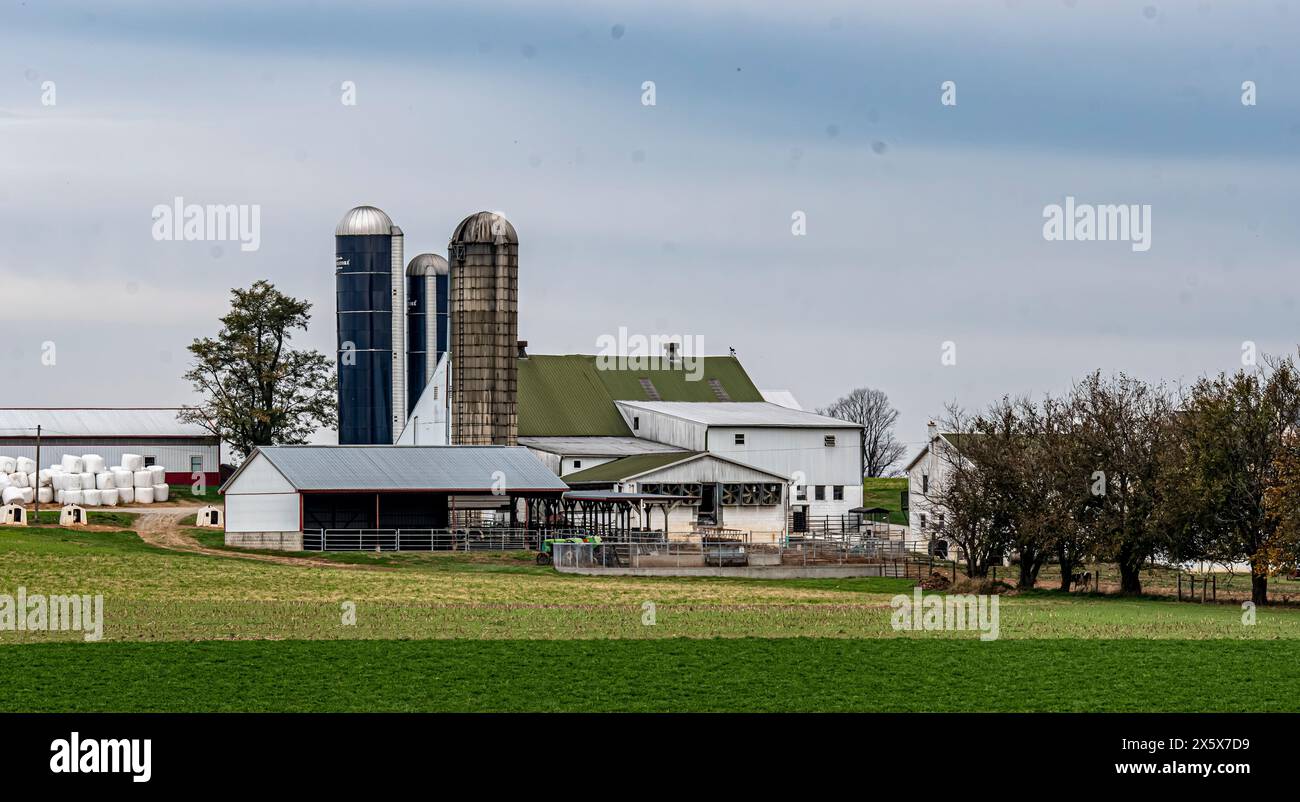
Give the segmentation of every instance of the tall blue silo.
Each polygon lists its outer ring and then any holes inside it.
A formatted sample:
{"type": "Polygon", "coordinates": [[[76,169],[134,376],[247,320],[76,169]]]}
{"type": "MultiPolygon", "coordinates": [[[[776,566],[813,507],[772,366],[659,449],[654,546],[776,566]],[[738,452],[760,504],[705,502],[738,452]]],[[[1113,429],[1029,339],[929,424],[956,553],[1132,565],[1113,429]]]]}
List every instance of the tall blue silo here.
{"type": "Polygon", "coordinates": [[[402,232],[383,211],[372,206],[359,206],[349,211],[336,227],[336,297],[338,349],[339,444],[393,444],[406,421],[405,355],[405,289],[402,232]]]}
{"type": "Polygon", "coordinates": [[[450,328],[449,307],[450,279],[450,267],[444,258],[437,256],[441,263],[441,268],[435,275],[434,287],[436,292],[434,304],[436,341],[435,358],[430,368],[430,373],[436,367],[437,363],[447,351],[450,328]]]}
{"type": "Polygon", "coordinates": [[[425,253],[413,258],[406,269],[407,295],[407,411],[413,410],[422,392],[431,379],[441,354],[445,352],[448,266],[445,258],[437,254],[425,253]]]}

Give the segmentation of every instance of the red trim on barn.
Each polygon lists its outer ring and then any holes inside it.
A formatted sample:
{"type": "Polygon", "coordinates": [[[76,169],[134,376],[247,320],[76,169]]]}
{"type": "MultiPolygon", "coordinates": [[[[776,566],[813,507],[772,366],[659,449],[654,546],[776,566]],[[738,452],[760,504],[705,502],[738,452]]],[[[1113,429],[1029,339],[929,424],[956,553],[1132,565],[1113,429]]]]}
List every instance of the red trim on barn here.
{"type": "MultiPolygon", "coordinates": [[[[193,484],[192,472],[165,472],[165,481],[170,485],[180,485],[189,486],[193,484]]],[[[219,487],[221,483],[219,472],[206,472],[201,475],[203,475],[205,486],[214,488],[219,487]]]]}

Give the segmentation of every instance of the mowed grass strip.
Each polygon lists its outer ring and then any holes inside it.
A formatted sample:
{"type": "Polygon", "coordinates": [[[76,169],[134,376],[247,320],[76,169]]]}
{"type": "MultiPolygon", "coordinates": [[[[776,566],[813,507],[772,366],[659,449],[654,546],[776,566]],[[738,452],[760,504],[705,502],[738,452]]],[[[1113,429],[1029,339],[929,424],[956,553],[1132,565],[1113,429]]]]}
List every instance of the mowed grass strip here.
{"type": "MultiPolygon", "coordinates": [[[[282,565],[236,558],[167,551],[145,544],[135,533],[31,528],[0,531],[0,593],[103,594],[105,641],[436,639],[660,639],[676,637],[790,637],[972,639],[974,632],[894,632],[890,624],[892,595],[910,592],[911,581],[891,578],[768,580],[573,576],[533,565],[529,554],[479,552],[342,555],[358,562],[375,561],[365,570],[282,565]],[[655,604],[657,624],[649,628],[641,623],[646,601],[655,604]],[[342,625],[343,604],[355,605],[356,625],[342,625]]],[[[1260,608],[1255,626],[1244,625],[1240,606],[1043,593],[1001,599],[999,636],[1002,640],[1047,638],[1300,639],[1300,609],[1260,608]]],[[[80,640],[79,632],[0,630],[0,644],[80,640]]]]}
{"type": "Polygon", "coordinates": [[[1300,668],[1293,645],[1283,642],[1173,641],[1109,641],[963,642],[796,639],[680,640],[660,641],[333,641],[71,644],[0,647],[0,671],[7,680],[0,711],[1062,711],[1300,711],[1300,668]]]}

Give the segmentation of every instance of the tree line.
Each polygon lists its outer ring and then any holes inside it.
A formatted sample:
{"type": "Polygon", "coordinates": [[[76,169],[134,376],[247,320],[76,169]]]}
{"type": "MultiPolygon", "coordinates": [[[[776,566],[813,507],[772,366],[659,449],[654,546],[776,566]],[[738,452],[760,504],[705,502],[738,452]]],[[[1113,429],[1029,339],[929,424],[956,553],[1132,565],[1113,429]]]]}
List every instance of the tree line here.
{"type": "Polygon", "coordinates": [[[1156,563],[1250,564],[1253,602],[1266,604],[1269,578],[1296,570],[1300,547],[1300,371],[1294,358],[1264,358],[1259,366],[1201,379],[1190,387],[1174,389],[1123,375],[1090,374],[1064,394],[1035,400],[1006,397],[973,414],[951,405],[941,424],[946,436],[931,446],[943,469],[931,482],[927,498],[942,508],[935,533],[962,548],[972,577],[986,577],[993,562],[1010,553],[1018,558],[1018,587],[1033,587],[1044,564],[1059,564],[1062,590],[1070,590],[1073,575],[1091,560],[1117,564],[1123,593],[1142,593],[1141,569],[1156,563]]]}

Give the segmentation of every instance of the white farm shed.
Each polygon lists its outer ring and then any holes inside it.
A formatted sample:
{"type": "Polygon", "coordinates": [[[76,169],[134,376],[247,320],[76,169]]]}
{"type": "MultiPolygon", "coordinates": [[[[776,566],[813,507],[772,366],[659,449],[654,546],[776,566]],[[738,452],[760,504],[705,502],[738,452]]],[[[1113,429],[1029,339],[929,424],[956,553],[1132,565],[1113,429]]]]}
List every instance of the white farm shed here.
{"type": "Polygon", "coordinates": [[[380,530],[424,531],[446,529],[458,511],[496,509],[513,518],[517,500],[557,499],[570,488],[522,446],[303,445],[258,447],[221,488],[225,498],[225,544],[235,546],[292,550],[302,550],[305,532],[380,530]]]}
{"type": "MultiPolygon", "coordinates": [[[[787,513],[785,476],[711,453],[679,451],[641,454],[621,457],[566,475],[565,481],[577,490],[601,490],[682,498],[683,502],[667,509],[667,533],[671,536],[691,533],[701,526],[714,526],[745,531],[756,536],[774,540],[784,533],[787,513]]],[[[657,521],[640,521],[641,526],[658,525],[657,521]]]]}

